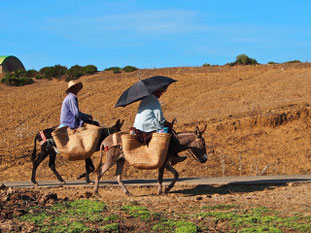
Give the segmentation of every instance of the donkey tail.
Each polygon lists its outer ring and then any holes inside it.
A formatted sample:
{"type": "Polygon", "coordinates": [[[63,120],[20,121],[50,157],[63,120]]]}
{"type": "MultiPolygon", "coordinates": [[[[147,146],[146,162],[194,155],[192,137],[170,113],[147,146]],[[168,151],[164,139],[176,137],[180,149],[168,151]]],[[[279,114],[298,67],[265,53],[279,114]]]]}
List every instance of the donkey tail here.
{"type": "Polygon", "coordinates": [[[31,159],[32,163],[35,159],[36,155],[37,152],[36,151],[36,146],[37,136],[39,135],[36,135],[34,139],[34,147],[31,159]]]}
{"type": "Polygon", "coordinates": [[[104,145],[100,145],[100,159],[98,164],[94,171],[91,173],[97,173],[97,172],[100,168],[102,165],[102,161],[103,155],[105,151],[104,152],[102,148],[103,146],[104,145]]]}

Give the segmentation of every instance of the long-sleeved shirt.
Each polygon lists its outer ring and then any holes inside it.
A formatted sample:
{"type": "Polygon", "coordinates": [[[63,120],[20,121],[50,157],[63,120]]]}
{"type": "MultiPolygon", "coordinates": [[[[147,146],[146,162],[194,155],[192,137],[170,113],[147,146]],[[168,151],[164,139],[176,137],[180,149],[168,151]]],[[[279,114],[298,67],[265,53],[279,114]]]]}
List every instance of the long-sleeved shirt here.
{"type": "Polygon", "coordinates": [[[78,100],[76,96],[72,93],[70,91],[63,101],[61,109],[60,120],[60,124],[65,125],[73,129],[80,127],[83,124],[84,120],[88,120],[88,115],[79,111],[78,100]]]}
{"type": "Polygon", "coordinates": [[[137,115],[136,115],[133,127],[142,131],[147,132],[151,132],[151,131],[163,129],[164,127],[165,118],[164,118],[160,103],[157,97],[152,94],[142,100],[139,106],[137,115]]]}

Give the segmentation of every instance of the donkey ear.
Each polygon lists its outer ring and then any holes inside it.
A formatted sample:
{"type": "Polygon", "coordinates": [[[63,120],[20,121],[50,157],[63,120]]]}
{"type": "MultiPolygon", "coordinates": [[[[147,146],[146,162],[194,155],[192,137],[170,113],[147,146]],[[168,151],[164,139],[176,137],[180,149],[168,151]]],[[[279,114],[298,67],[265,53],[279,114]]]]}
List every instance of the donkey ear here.
{"type": "Polygon", "coordinates": [[[200,131],[198,127],[199,126],[196,126],[195,131],[195,135],[198,137],[200,137],[200,131]]]}
{"type": "Polygon", "coordinates": [[[200,136],[201,134],[202,136],[205,131],[207,127],[207,123],[204,127],[204,129],[200,131],[200,136]]]}
{"type": "Polygon", "coordinates": [[[120,121],[120,119],[118,119],[115,125],[117,128],[121,129],[122,125],[123,127],[124,120],[120,121]]]}

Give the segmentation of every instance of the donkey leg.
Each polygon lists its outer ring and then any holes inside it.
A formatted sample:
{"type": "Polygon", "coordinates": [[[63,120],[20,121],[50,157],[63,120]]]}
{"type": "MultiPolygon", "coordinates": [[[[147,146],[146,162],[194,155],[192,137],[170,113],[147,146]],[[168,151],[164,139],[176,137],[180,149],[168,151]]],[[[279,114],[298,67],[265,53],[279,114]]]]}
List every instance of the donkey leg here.
{"type": "Polygon", "coordinates": [[[97,170],[96,175],[94,187],[94,194],[99,196],[98,190],[99,188],[99,182],[100,178],[104,175],[104,173],[108,170],[115,164],[115,160],[111,159],[112,158],[107,158],[107,159],[103,165],[97,170]]]}
{"type": "Polygon", "coordinates": [[[50,168],[56,176],[57,178],[62,184],[66,184],[66,183],[61,176],[57,171],[55,167],[56,154],[54,150],[52,149],[49,150],[50,157],[49,166],[50,168]]]}
{"type": "Polygon", "coordinates": [[[125,159],[121,158],[123,159],[119,159],[117,162],[116,175],[117,181],[119,185],[123,191],[126,195],[131,196],[131,194],[128,190],[124,185],[124,184],[122,180],[122,176],[123,168],[125,163],[125,159]]]}
{"type": "Polygon", "coordinates": [[[91,159],[92,158],[88,158],[86,159],[85,160],[85,166],[86,172],[79,175],[79,177],[78,175],[76,179],[82,179],[80,178],[86,177],[86,182],[89,183],[91,182],[89,178],[89,174],[93,172],[95,169],[94,165],[91,159]]]}
{"type": "Polygon", "coordinates": [[[86,182],[89,183],[93,183],[94,185],[94,182],[90,180],[89,176],[95,169],[94,165],[91,159],[92,158],[87,158],[86,160],[85,158],[86,173],[85,172],[86,182]]]}
{"type": "Polygon", "coordinates": [[[173,188],[175,184],[178,179],[179,175],[177,171],[169,164],[166,164],[164,167],[168,170],[173,173],[174,177],[172,181],[169,185],[169,186],[166,187],[164,192],[167,193],[173,188]]]}
{"type": "Polygon", "coordinates": [[[46,150],[41,148],[41,152],[38,155],[37,159],[33,160],[33,166],[31,180],[34,184],[34,185],[38,185],[37,181],[36,180],[36,171],[41,162],[49,155],[47,151],[46,150]]]}
{"type": "Polygon", "coordinates": [[[162,188],[163,177],[164,171],[164,166],[160,168],[159,167],[158,174],[158,190],[157,194],[160,195],[163,193],[162,188]]]}

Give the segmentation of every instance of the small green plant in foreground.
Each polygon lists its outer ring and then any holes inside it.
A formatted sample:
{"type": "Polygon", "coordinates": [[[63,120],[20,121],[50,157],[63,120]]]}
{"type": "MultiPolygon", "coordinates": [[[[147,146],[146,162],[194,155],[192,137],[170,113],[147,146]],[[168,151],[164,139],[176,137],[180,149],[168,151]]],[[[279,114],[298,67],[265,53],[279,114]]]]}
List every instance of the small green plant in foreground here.
{"type": "Polygon", "coordinates": [[[111,223],[113,224],[108,224],[99,228],[100,231],[107,232],[112,232],[116,233],[120,232],[120,224],[118,223],[111,223]]]}
{"type": "Polygon", "coordinates": [[[260,207],[249,209],[242,208],[238,205],[234,204],[227,205],[221,204],[201,206],[195,209],[195,214],[177,213],[179,215],[178,219],[174,218],[169,218],[165,212],[164,215],[150,211],[145,207],[134,201],[117,208],[108,208],[103,202],[92,200],[79,199],[72,201],[62,201],[58,202],[52,206],[36,207],[31,211],[20,217],[13,217],[14,220],[18,219],[19,223],[30,222],[36,232],[115,232],[129,231],[138,232],[155,232],[161,232],[188,233],[216,231],[245,233],[262,232],[278,233],[281,232],[311,232],[311,216],[302,216],[298,214],[291,216],[283,216],[277,212],[265,207],[260,207]]]}
{"type": "Polygon", "coordinates": [[[123,209],[126,213],[135,218],[139,218],[140,220],[145,221],[153,219],[157,219],[160,218],[160,215],[156,213],[151,213],[146,207],[137,205],[123,205],[121,208],[122,211],[123,209]]]}
{"type": "Polygon", "coordinates": [[[34,211],[34,213],[30,213],[25,215],[21,217],[21,220],[31,222],[40,228],[40,232],[83,232],[91,230],[84,222],[98,222],[103,220],[102,212],[105,212],[107,208],[105,204],[101,202],[86,200],[81,199],[70,202],[58,203],[54,205],[48,209],[34,211]]]}
{"type": "MultiPolygon", "coordinates": [[[[195,215],[197,217],[212,219],[217,222],[220,221],[228,221],[234,232],[244,233],[249,232],[282,232],[286,230],[298,232],[311,232],[311,221],[310,217],[294,216],[296,217],[282,217],[276,212],[264,207],[258,207],[242,213],[237,209],[229,211],[214,211],[206,212],[195,215]]],[[[223,210],[225,206],[218,206],[223,210]]],[[[213,207],[208,209],[214,209],[213,207]]]]}
{"type": "Polygon", "coordinates": [[[182,233],[195,233],[198,231],[198,227],[193,223],[185,221],[179,220],[171,220],[167,219],[169,220],[164,220],[159,223],[155,225],[154,225],[152,229],[155,231],[167,232],[182,233]],[[175,230],[172,230],[173,229],[175,230]]]}

